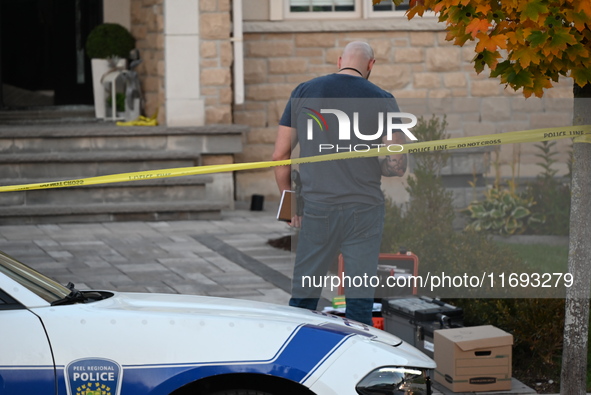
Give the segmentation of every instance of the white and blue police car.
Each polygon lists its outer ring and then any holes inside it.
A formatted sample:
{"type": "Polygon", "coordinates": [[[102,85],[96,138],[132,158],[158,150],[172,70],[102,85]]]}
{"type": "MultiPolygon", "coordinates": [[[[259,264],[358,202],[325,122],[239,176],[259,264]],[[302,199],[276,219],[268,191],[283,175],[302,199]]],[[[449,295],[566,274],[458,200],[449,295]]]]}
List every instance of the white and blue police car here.
{"type": "Polygon", "coordinates": [[[71,284],[65,287],[12,258],[0,253],[0,393],[8,395],[119,395],[138,394],[161,395],[332,395],[431,394],[429,370],[436,368],[434,361],[391,334],[334,316],[289,307],[233,299],[178,295],[123,293],[103,291],[79,291],[71,284]]]}

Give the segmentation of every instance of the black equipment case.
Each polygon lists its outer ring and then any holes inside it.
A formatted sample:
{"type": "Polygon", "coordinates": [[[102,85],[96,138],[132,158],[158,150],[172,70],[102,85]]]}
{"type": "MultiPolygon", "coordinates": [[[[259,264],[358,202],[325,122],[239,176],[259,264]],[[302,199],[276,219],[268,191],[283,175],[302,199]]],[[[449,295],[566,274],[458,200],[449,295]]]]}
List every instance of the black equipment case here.
{"type": "Polygon", "coordinates": [[[463,310],[439,300],[426,297],[410,296],[406,297],[382,298],[382,316],[384,320],[384,330],[399,337],[406,342],[420,350],[430,357],[434,358],[434,346],[433,341],[434,331],[438,329],[457,328],[463,326],[463,310]]]}

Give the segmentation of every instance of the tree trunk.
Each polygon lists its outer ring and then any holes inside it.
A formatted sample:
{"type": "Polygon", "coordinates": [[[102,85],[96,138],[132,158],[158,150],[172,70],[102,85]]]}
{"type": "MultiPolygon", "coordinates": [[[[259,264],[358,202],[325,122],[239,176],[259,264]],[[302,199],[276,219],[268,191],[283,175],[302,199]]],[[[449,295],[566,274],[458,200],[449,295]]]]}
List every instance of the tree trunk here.
{"type": "MultiPolygon", "coordinates": [[[[568,262],[569,272],[573,275],[574,281],[573,286],[567,289],[566,297],[563,354],[561,378],[561,395],[586,395],[587,367],[587,358],[589,323],[589,302],[591,286],[591,143],[580,142],[573,145],[572,195],[571,200],[569,257],[568,262]]],[[[573,125],[591,124],[591,83],[581,87],[574,85],[574,112],[573,125]]]]}

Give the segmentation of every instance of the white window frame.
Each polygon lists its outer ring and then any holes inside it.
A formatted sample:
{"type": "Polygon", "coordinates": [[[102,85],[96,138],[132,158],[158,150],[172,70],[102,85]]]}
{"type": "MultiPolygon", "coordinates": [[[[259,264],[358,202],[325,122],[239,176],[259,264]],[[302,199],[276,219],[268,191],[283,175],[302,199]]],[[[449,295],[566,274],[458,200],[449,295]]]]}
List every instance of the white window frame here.
{"type": "MultiPolygon", "coordinates": [[[[354,0],[355,11],[343,11],[321,12],[290,12],[290,0],[283,0],[283,4],[284,10],[283,15],[284,19],[359,19],[363,16],[361,4],[362,0],[354,0]]],[[[372,0],[365,0],[370,2],[372,0]]],[[[269,0],[272,2],[275,0],[269,0]]]]}
{"type": "MultiPolygon", "coordinates": [[[[315,20],[322,19],[328,20],[339,19],[363,19],[380,18],[405,17],[406,10],[392,11],[379,11],[377,12],[373,10],[373,4],[371,0],[355,0],[355,11],[329,12],[290,12],[290,0],[270,0],[271,20],[288,20],[311,19],[315,20]]],[[[432,11],[426,11],[423,16],[436,16],[432,11]]]]}
{"type": "MultiPolygon", "coordinates": [[[[363,2],[364,10],[364,19],[374,18],[393,17],[405,17],[406,10],[382,11],[373,11],[373,2],[370,0],[363,2]]],[[[384,1],[388,1],[393,4],[391,0],[381,0],[384,1]]]]}

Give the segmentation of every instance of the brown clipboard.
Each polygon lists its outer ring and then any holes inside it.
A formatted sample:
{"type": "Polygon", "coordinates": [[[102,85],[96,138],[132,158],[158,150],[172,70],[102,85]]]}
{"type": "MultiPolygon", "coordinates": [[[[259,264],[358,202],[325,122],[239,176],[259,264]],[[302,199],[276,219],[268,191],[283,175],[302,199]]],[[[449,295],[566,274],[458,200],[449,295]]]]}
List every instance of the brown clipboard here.
{"type": "Polygon", "coordinates": [[[284,190],[282,194],[277,214],[277,220],[290,222],[295,214],[295,192],[288,190],[284,190]]]}

